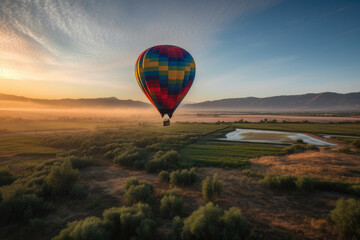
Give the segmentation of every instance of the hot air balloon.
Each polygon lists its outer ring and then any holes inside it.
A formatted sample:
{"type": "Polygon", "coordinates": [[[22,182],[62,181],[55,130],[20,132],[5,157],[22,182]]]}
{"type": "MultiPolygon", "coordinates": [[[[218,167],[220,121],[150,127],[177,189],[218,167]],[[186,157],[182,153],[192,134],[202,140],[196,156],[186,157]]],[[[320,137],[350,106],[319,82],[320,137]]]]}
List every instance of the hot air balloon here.
{"type": "Polygon", "coordinates": [[[135,67],[135,76],[140,87],[146,96],[157,109],[163,118],[163,125],[167,127],[170,123],[170,119],[174,112],[188,92],[195,78],[195,62],[191,55],[185,50],[179,47],[170,45],[159,45],[149,48],[141,53],[136,62],[135,67]]]}

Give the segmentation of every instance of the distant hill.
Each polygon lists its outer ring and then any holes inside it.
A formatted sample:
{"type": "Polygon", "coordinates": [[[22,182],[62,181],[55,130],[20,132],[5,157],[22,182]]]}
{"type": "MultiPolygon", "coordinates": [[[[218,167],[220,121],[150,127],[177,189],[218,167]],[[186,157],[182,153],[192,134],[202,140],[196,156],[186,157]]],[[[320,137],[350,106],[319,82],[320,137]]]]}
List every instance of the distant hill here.
{"type": "Polygon", "coordinates": [[[27,97],[4,94],[0,94],[0,101],[12,101],[21,102],[34,103],[48,106],[57,107],[68,107],[72,108],[85,107],[95,107],[118,108],[147,108],[152,105],[139,101],[127,100],[120,100],[114,97],[106,98],[97,98],[75,99],[58,99],[54,100],[48,99],[43,99],[27,98],[27,97]]]}
{"type": "Polygon", "coordinates": [[[273,111],[310,111],[321,110],[325,111],[334,110],[338,111],[345,110],[360,110],[360,92],[349,93],[347,94],[342,94],[330,92],[326,92],[322,93],[312,93],[300,95],[289,95],[259,98],[254,97],[240,98],[234,98],[209,101],[193,104],[188,104],[184,107],[188,109],[225,110],[243,110],[250,111],[254,110],[273,111]]]}
{"type": "MultiPolygon", "coordinates": [[[[312,93],[300,95],[289,95],[260,98],[253,97],[241,98],[219,99],[221,100],[208,101],[197,103],[185,103],[179,107],[185,110],[213,110],[218,111],[225,110],[256,111],[339,111],[343,110],[354,111],[360,111],[360,92],[358,92],[343,94],[328,92],[322,93],[312,93]]],[[[58,99],[54,100],[48,99],[37,99],[5,94],[0,94],[0,101],[10,101],[32,103],[40,104],[45,106],[58,107],[67,107],[72,108],[85,107],[120,108],[148,108],[152,105],[140,101],[126,100],[121,100],[114,97],[106,98],[63,99],[58,99]]]]}

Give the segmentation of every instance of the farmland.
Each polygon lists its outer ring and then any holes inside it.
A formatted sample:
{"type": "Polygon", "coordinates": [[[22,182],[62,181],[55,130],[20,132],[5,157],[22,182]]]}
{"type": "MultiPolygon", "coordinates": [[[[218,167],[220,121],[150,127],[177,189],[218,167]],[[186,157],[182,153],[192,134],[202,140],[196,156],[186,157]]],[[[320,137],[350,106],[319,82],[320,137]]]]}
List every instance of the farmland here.
{"type": "MultiPolygon", "coordinates": [[[[202,180],[217,174],[224,187],[221,194],[211,200],[225,211],[233,207],[239,208],[251,227],[249,239],[305,239],[333,238],[340,236],[331,223],[326,220],[340,198],[347,198],[359,199],[360,173],[357,168],[360,163],[359,151],[352,143],[357,138],[331,138],[330,141],[336,143],[338,147],[307,148],[306,145],[297,144],[290,146],[271,144],[229,142],[218,140],[236,128],[277,130],[282,131],[307,132],[315,135],[322,134],[358,135],[359,124],[351,123],[195,123],[176,123],[166,128],[152,123],[130,123],[125,121],[73,120],[64,122],[55,120],[37,121],[19,120],[15,122],[7,121],[6,130],[0,134],[0,171],[4,179],[0,190],[3,199],[0,208],[2,214],[0,239],[20,239],[26,236],[30,239],[47,239],[60,234],[61,230],[66,228],[67,223],[92,217],[102,217],[102,213],[113,207],[129,207],[129,193],[126,186],[128,178],[134,177],[151,185],[153,189],[151,199],[145,201],[152,209],[151,219],[156,223],[156,229],[149,239],[164,239],[172,233],[173,218],[164,217],[160,207],[164,193],[172,188],[183,200],[180,217],[185,220],[196,210],[205,205],[202,195],[202,180]],[[73,189],[54,188],[55,181],[51,182],[53,169],[69,168],[66,162],[70,162],[75,170],[65,170],[77,177],[72,178],[73,189]],[[179,178],[191,167],[195,167],[196,181],[188,185],[178,185],[172,180],[176,171],[179,178]],[[33,206],[31,213],[25,213],[27,208],[11,213],[12,208],[23,201],[30,201],[30,195],[33,203],[40,200],[43,206],[50,206],[45,209],[33,206]],[[297,189],[296,181],[306,176],[314,186],[309,190],[297,189]],[[160,171],[168,172],[170,179],[163,181],[157,176],[160,171]],[[286,185],[278,179],[286,179],[291,182],[286,185]]],[[[139,185],[144,188],[148,185],[139,185]]]]}

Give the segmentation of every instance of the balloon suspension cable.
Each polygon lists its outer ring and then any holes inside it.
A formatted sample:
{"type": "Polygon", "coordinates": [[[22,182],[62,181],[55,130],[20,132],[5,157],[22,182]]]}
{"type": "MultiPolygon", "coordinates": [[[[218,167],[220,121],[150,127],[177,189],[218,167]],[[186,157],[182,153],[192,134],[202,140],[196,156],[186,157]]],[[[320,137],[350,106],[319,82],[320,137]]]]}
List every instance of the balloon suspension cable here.
{"type": "Polygon", "coordinates": [[[163,117],[163,126],[169,126],[170,124],[170,119],[168,115],[166,113],[163,117]]]}

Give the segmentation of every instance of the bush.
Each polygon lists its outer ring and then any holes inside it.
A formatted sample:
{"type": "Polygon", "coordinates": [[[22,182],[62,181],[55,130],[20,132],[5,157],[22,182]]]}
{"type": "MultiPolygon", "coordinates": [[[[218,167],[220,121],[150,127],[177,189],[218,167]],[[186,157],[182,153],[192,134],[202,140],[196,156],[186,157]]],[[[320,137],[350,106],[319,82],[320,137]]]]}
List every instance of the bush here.
{"type": "Polygon", "coordinates": [[[357,139],[352,141],[352,146],[356,148],[360,148],[360,139],[357,139]]]}
{"type": "Polygon", "coordinates": [[[222,240],[223,239],[246,239],[246,238],[250,233],[250,227],[247,221],[247,220],[242,214],[240,209],[235,207],[231,207],[227,212],[226,210],[223,216],[220,220],[223,226],[222,240]]]}
{"type": "Polygon", "coordinates": [[[310,151],[319,151],[319,148],[315,145],[310,145],[310,144],[306,146],[306,149],[310,151]]]}
{"type": "Polygon", "coordinates": [[[96,240],[109,239],[109,235],[110,235],[101,219],[97,217],[89,217],[82,220],[76,221],[70,222],[72,223],[68,223],[67,227],[61,231],[58,235],[51,239],[56,240],[96,240]]]}
{"type": "Polygon", "coordinates": [[[181,227],[181,222],[179,218],[175,218],[173,222],[172,235],[171,233],[172,239],[180,239],[184,240],[197,239],[217,239],[221,240],[234,239],[244,239],[250,234],[250,227],[245,217],[241,213],[240,209],[236,208],[232,208],[226,211],[217,206],[215,206],[210,202],[192,213],[188,218],[184,219],[182,230],[181,227]]]}
{"type": "Polygon", "coordinates": [[[355,195],[360,196],[360,184],[354,184],[349,186],[349,190],[350,194],[354,194],[355,195]]]}
{"type": "Polygon", "coordinates": [[[144,150],[136,147],[131,147],[126,151],[114,158],[114,162],[123,166],[132,167],[133,167],[135,161],[139,161],[143,160],[146,156],[146,154],[144,150]]]}
{"type": "Polygon", "coordinates": [[[136,178],[129,178],[126,183],[125,186],[126,191],[125,194],[126,201],[129,205],[133,204],[138,203],[138,202],[151,204],[153,200],[154,188],[154,186],[148,182],[142,181],[136,178]]]}
{"type": "Polygon", "coordinates": [[[219,197],[221,193],[223,185],[223,182],[218,179],[218,175],[216,174],[214,174],[212,178],[212,180],[209,176],[205,178],[206,179],[202,181],[202,195],[205,202],[209,202],[213,197],[215,195],[219,197]]]}
{"type": "Polygon", "coordinates": [[[177,216],[173,218],[172,226],[170,236],[169,238],[172,240],[181,240],[181,235],[184,224],[182,219],[178,216],[177,216]]]}
{"type": "Polygon", "coordinates": [[[301,139],[296,139],[295,143],[298,144],[304,144],[304,141],[301,139]]]}
{"type": "Polygon", "coordinates": [[[316,180],[312,178],[310,178],[306,176],[302,176],[298,177],[295,183],[297,189],[303,190],[310,191],[314,190],[316,184],[316,180]]]}
{"type": "Polygon", "coordinates": [[[294,144],[288,147],[284,148],[286,154],[290,154],[301,153],[305,152],[306,149],[306,145],[304,144],[294,144]]]}
{"type": "Polygon", "coordinates": [[[77,157],[81,156],[81,152],[80,151],[76,149],[73,149],[68,152],[68,156],[79,156],[77,157]]]}
{"type": "Polygon", "coordinates": [[[183,207],[183,200],[179,193],[176,191],[168,191],[170,192],[165,192],[163,197],[161,200],[160,210],[163,216],[172,218],[173,217],[181,214],[183,207]]]}
{"type": "Polygon", "coordinates": [[[66,195],[69,193],[78,177],[78,171],[73,169],[71,161],[68,159],[66,159],[59,168],[57,165],[52,167],[51,171],[47,177],[46,180],[47,187],[52,196],[62,195],[66,195]]]}
{"type": "Polygon", "coordinates": [[[92,165],[92,161],[86,158],[83,158],[72,156],[69,157],[64,160],[70,160],[71,164],[74,169],[79,169],[84,168],[88,166],[92,165]]]}
{"type": "Polygon", "coordinates": [[[70,192],[70,197],[76,199],[80,199],[84,198],[87,194],[83,186],[78,184],[74,184],[70,192]]]}
{"type": "Polygon", "coordinates": [[[139,240],[151,238],[155,229],[156,225],[155,221],[150,218],[151,212],[149,205],[140,203],[131,207],[112,208],[108,209],[103,212],[104,223],[111,234],[111,239],[139,239],[139,240]]]}
{"type": "Polygon", "coordinates": [[[161,181],[168,182],[170,181],[170,175],[168,171],[161,171],[158,175],[158,176],[161,181]]]}
{"type": "Polygon", "coordinates": [[[180,157],[179,156],[178,152],[172,150],[170,151],[165,152],[163,151],[158,151],[154,156],[152,160],[148,162],[147,170],[150,172],[158,172],[156,171],[167,169],[174,166],[178,163],[180,157]]]}
{"type": "Polygon", "coordinates": [[[296,177],[288,175],[276,175],[269,174],[265,175],[264,179],[260,180],[260,184],[261,183],[272,189],[283,190],[294,190],[296,189],[296,185],[295,183],[297,179],[296,177]]]}
{"type": "Polygon", "coordinates": [[[335,228],[338,232],[340,234],[349,238],[349,239],[360,238],[360,200],[350,199],[345,200],[341,199],[336,202],[336,208],[330,212],[330,218],[333,223],[335,228]]]}
{"type": "Polygon", "coordinates": [[[4,185],[8,185],[15,181],[15,177],[12,175],[10,171],[2,170],[0,172],[0,187],[4,185]]]}
{"type": "Polygon", "coordinates": [[[160,170],[167,169],[171,166],[167,163],[167,162],[159,160],[153,159],[152,160],[148,162],[147,169],[148,172],[156,172],[160,170]]]}
{"type": "Polygon", "coordinates": [[[8,222],[19,220],[26,220],[30,218],[45,212],[49,209],[47,204],[46,204],[39,198],[34,195],[24,195],[16,197],[10,199],[1,201],[0,204],[0,220],[8,222]]]}
{"type": "Polygon", "coordinates": [[[341,147],[338,151],[342,153],[348,154],[351,153],[351,149],[350,146],[345,146],[341,147]]]}
{"type": "Polygon", "coordinates": [[[184,187],[189,186],[195,183],[197,179],[197,176],[195,168],[193,168],[189,170],[186,169],[174,171],[170,174],[170,183],[177,186],[181,186],[184,187]]]}
{"type": "Polygon", "coordinates": [[[261,174],[257,173],[250,169],[245,169],[243,170],[242,171],[242,172],[245,176],[250,177],[261,179],[265,177],[261,174]]]}

